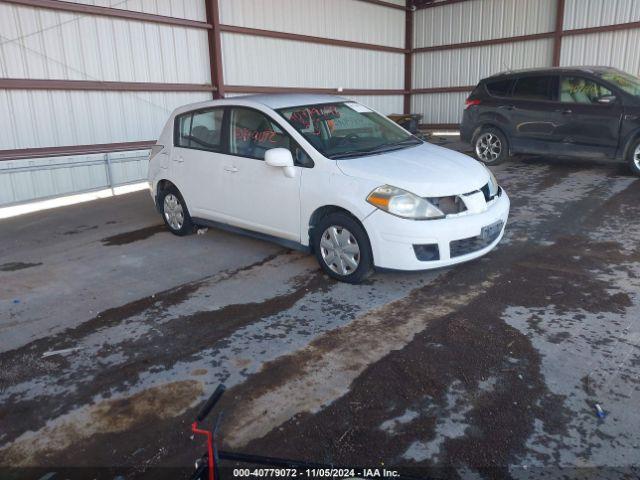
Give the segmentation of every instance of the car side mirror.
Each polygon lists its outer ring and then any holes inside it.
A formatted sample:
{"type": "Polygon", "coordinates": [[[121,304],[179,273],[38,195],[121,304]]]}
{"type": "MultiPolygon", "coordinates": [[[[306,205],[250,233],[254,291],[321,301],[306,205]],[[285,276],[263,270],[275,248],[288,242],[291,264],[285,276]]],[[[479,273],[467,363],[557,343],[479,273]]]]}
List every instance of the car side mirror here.
{"type": "Polygon", "coordinates": [[[600,104],[606,105],[610,105],[616,102],[616,96],[612,95],[607,95],[609,96],[605,96],[598,98],[597,102],[600,104]]]}
{"type": "Polygon", "coordinates": [[[288,149],[282,148],[276,148],[265,151],[265,163],[270,166],[283,168],[284,173],[286,177],[293,178],[296,176],[296,170],[294,166],[294,161],[291,153],[288,149]]]}

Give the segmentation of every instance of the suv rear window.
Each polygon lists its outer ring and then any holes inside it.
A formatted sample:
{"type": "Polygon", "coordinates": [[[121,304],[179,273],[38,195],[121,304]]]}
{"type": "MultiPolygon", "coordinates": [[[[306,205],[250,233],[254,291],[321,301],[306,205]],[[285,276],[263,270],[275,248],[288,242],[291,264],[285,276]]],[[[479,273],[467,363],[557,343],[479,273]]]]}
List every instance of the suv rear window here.
{"type": "Polygon", "coordinates": [[[505,97],[510,95],[514,80],[512,79],[505,79],[503,80],[499,80],[488,82],[486,84],[487,91],[493,96],[501,97],[505,97]]]}
{"type": "Polygon", "coordinates": [[[554,78],[553,76],[534,76],[530,77],[522,77],[517,79],[515,87],[513,92],[513,96],[518,98],[536,100],[552,100],[552,86],[554,78]]]}

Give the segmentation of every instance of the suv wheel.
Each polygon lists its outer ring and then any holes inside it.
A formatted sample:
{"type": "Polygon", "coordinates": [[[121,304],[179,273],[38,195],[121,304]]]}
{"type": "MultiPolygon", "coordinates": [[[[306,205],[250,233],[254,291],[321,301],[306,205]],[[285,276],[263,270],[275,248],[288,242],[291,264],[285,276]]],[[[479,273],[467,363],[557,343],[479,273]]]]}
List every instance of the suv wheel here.
{"type": "Polygon", "coordinates": [[[171,186],[161,191],[158,199],[160,204],[164,222],[171,232],[179,236],[183,236],[193,233],[195,227],[192,221],[183,198],[174,186],[171,186]]]}
{"type": "Polygon", "coordinates": [[[506,160],[509,155],[509,147],[508,142],[504,134],[498,130],[493,128],[485,128],[477,135],[474,144],[474,149],[477,159],[483,163],[489,165],[496,165],[506,160]]]}
{"type": "Polygon", "coordinates": [[[371,249],[368,237],[363,227],[351,217],[344,213],[333,213],[324,217],[314,229],[313,246],[316,257],[322,269],[330,276],[340,281],[354,284],[359,283],[369,275],[373,265],[371,249]]]}
{"type": "Polygon", "coordinates": [[[634,142],[630,150],[629,165],[631,169],[634,174],[640,176],[640,137],[634,141],[634,142]]]}

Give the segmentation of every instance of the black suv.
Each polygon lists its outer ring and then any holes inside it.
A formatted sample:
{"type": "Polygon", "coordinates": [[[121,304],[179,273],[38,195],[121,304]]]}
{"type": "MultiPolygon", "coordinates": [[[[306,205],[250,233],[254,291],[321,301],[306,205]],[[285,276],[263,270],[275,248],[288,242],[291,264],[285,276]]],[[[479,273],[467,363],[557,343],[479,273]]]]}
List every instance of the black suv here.
{"type": "Polygon", "coordinates": [[[482,80],[467,99],[461,129],[461,139],[472,144],[478,159],[486,164],[498,164],[514,154],[532,154],[615,160],[627,162],[635,174],[640,175],[640,79],[617,69],[602,67],[572,67],[505,72],[482,80]]]}

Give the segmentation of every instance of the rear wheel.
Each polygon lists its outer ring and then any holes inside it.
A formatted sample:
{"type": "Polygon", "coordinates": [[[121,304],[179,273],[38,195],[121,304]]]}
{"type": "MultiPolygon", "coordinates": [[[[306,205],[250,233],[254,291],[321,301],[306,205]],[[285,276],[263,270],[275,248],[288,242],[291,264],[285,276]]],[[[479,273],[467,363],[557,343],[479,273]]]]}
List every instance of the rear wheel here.
{"type": "Polygon", "coordinates": [[[158,199],[161,209],[164,222],[171,232],[179,236],[184,236],[193,233],[195,227],[192,221],[185,203],[177,188],[171,186],[161,191],[158,199]]]}
{"type": "Polygon", "coordinates": [[[632,171],[635,175],[640,176],[640,137],[634,141],[634,142],[630,150],[629,159],[629,165],[632,171]]]}
{"type": "Polygon", "coordinates": [[[370,274],[373,264],[371,249],[368,237],[363,227],[354,219],[347,214],[338,212],[330,214],[323,218],[314,229],[313,244],[315,255],[322,269],[331,277],[344,282],[356,284],[362,281],[370,274]]]}
{"type": "Polygon", "coordinates": [[[500,131],[494,128],[485,128],[475,137],[474,149],[477,159],[487,165],[496,165],[505,161],[509,155],[509,147],[508,142],[504,134],[500,131]]]}

